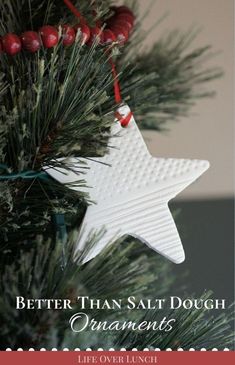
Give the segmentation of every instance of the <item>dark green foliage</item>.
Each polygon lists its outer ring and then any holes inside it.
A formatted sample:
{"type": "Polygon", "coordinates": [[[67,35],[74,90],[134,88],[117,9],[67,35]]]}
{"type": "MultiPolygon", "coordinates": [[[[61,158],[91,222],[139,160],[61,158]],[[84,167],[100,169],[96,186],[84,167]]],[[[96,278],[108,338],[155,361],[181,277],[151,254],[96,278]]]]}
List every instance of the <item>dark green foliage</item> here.
{"type": "MultiPolygon", "coordinates": [[[[78,38],[75,45],[66,49],[60,44],[52,51],[43,50],[35,55],[23,53],[12,58],[1,54],[2,89],[0,111],[1,118],[0,131],[0,163],[8,167],[9,172],[20,172],[30,170],[40,171],[44,167],[50,167],[57,168],[63,166],[68,170],[72,169],[68,160],[57,160],[61,157],[77,156],[82,157],[103,155],[107,149],[110,125],[113,119],[114,100],[111,104],[111,108],[103,110],[103,106],[109,97],[107,93],[113,83],[107,56],[102,49],[82,47],[78,38]]],[[[8,186],[3,185],[4,191],[7,190],[8,194],[1,194],[0,238],[6,249],[12,253],[18,245],[28,246],[27,239],[34,240],[39,233],[52,231],[51,215],[59,210],[70,216],[73,212],[74,219],[80,207],[79,199],[82,195],[73,193],[66,187],[52,181],[50,183],[35,179],[29,182],[19,179],[9,182],[8,186]],[[9,209],[9,198],[12,204],[9,209]]],[[[83,178],[86,167],[83,162],[81,166],[81,173],[78,177],[78,184],[84,184],[83,178]]],[[[25,7],[21,9],[22,13],[25,7]]]]}
{"type": "Polygon", "coordinates": [[[24,249],[28,251],[32,245],[36,243],[39,235],[44,235],[45,240],[50,237],[55,241],[56,235],[56,227],[53,222],[53,218],[56,213],[66,213],[66,222],[69,230],[79,225],[84,215],[85,207],[84,194],[79,194],[70,189],[66,189],[52,179],[48,179],[48,181],[43,181],[37,179],[34,181],[30,181],[26,183],[19,182],[17,186],[13,184],[0,183],[0,196],[1,216],[0,236],[1,248],[0,266],[2,267],[6,262],[11,262],[15,260],[19,254],[19,249],[24,249]],[[16,191],[11,191],[16,188],[16,191]]]}
{"type": "MultiPolygon", "coordinates": [[[[171,271],[171,265],[131,239],[127,239],[106,250],[94,260],[85,266],[77,266],[72,259],[73,245],[90,196],[73,191],[51,179],[39,179],[26,180],[20,178],[0,181],[0,274],[1,280],[0,319],[1,325],[0,348],[58,347],[131,347],[184,347],[219,346],[223,335],[223,346],[231,346],[230,318],[217,318],[215,324],[206,328],[200,323],[195,331],[195,323],[206,313],[178,312],[180,327],[168,336],[160,337],[151,331],[144,339],[140,334],[126,333],[115,336],[111,333],[94,335],[89,332],[75,338],[68,326],[69,313],[54,311],[15,311],[15,296],[20,295],[31,298],[73,298],[79,295],[102,298],[119,298],[131,295],[141,298],[167,295],[175,283],[171,271]],[[58,213],[65,214],[69,237],[65,253],[58,237],[53,216],[58,213]]],[[[46,167],[72,169],[68,157],[80,157],[102,156],[108,152],[110,127],[114,120],[115,104],[113,92],[113,80],[106,49],[99,46],[82,46],[77,36],[76,44],[66,49],[60,44],[52,50],[42,49],[34,55],[23,52],[14,57],[0,54],[0,176],[12,172],[16,174],[31,170],[39,172],[46,167]]],[[[142,127],[158,129],[165,127],[163,123],[185,115],[196,98],[211,95],[199,86],[221,74],[218,70],[205,70],[200,64],[210,49],[206,47],[186,53],[192,36],[171,34],[157,41],[151,50],[140,54],[137,50],[144,41],[139,25],[127,46],[120,50],[115,47],[111,50],[119,72],[123,98],[128,102],[142,127]]],[[[36,30],[44,24],[57,25],[67,23],[72,25],[78,22],[61,1],[49,0],[3,0],[0,4],[0,37],[8,32],[20,33],[30,29],[36,30]]],[[[95,23],[90,8],[94,1],[79,0],[77,4],[91,26],[95,23]]],[[[97,16],[106,18],[111,13],[109,7],[111,1],[98,0],[96,4],[97,16]]],[[[110,321],[115,317],[123,320],[127,313],[116,312],[112,314],[105,312],[91,313],[96,317],[110,321]]],[[[157,320],[158,312],[138,313],[128,313],[130,320],[140,321],[143,315],[157,320]]],[[[77,186],[85,184],[86,165],[81,163],[81,172],[78,176],[77,186]]],[[[86,252],[98,239],[98,235],[85,247],[86,252]]]]}

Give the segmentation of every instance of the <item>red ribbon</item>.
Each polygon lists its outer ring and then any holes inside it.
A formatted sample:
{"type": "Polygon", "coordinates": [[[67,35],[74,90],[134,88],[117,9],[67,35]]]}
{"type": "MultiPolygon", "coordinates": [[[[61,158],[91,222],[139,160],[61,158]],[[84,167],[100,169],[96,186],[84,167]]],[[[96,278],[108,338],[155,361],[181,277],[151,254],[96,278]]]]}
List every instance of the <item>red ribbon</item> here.
{"type": "MultiPolygon", "coordinates": [[[[111,66],[114,82],[114,90],[115,100],[117,104],[120,104],[122,101],[120,86],[116,69],[116,67],[113,61],[111,55],[109,61],[111,66]]],[[[81,22],[85,22],[85,20],[82,15],[72,3],[70,0],[63,0],[65,4],[76,17],[79,18],[81,22]]],[[[122,126],[122,127],[126,127],[129,123],[132,117],[132,112],[130,112],[127,116],[123,117],[119,112],[116,112],[115,115],[117,119],[118,119],[122,126]]],[[[94,11],[94,16],[96,13],[94,9],[94,11]]]]}
{"type": "Polygon", "coordinates": [[[110,57],[109,61],[111,66],[113,76],[114,80],[114,88],[115,100],[117,104],[120,104],[122,100],[120,88],[120,86],[117,73],[115,64],[114,63],[112,58],[110,57]]]}
{"type": "Polygon", "coordinates": [[[63,0],[65,4],[69,9],[76,17],[80,19],[81,23],[83,21],[84,23],[84,19],[82,15],[78,10],[72,3],[70,0],[63,0]]]}
{"type": "Polygon", "coordinates": [[[132,117],[133,117],[133,113],[130,111],[128,115],[123,117],[118,111],[115,114],[116,118],[118,119],[120,123],[123,128],[127,127],[130,122],[132,117]]]}
{"type": "MultiPolygon", "coordinates": [[[[110,58],[109,60],[112,70],[113,77],[114,81],[114,88],[115,100],[117,104],[120,104],[122,100],[120,86],[116,69],[116,67],[111,57],[110,58]]],[[[128,115],[124,117],[117,111],[115,114],[116,117],[119,121],[122,127],[127,127],[130,122],[133,115],[134,114],[130,111],[128,115]]]]}

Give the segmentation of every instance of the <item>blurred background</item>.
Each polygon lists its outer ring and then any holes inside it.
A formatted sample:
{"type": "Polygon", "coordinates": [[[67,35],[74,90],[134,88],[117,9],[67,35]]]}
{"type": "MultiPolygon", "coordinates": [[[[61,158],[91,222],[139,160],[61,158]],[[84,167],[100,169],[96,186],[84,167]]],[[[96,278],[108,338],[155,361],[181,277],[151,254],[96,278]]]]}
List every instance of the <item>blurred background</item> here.
{"type": "MultiPolygon", "coordinates": [[[[234,159],[233,100],[233,60],[234,48],[233,25],[233,0],[154,0],[151,11],[143,24],[146,30],[167,11],[169,11],[167,18],[148,36],[147,45],[151,46],[161,35],[175,28],[187,31],[193,26],[201,27],[201,31],[191,47],[199,47],[210,44],[217,55],[207,62],[207,66],[220,66],[224,72],[223,77],[210,83],[208,87],[216,92],[216,97],[211,99],[199,100],[192,110],[190,116],[177,122],[168,124],[169,130],[163,133],[149,131],[144,133],[144,137],[152,154],[159,157],[193,158],[210,160],[211,168],[197,182],[183,192],[171,205],[171,209],[180,209],[181,213],[176,220],[183,242],[186,253],[186,263],[175,267],[175,273],[186,270],[190,271],[188,287],[199,294],[205,289],[213,289],[216,297],[227,298],[229,302],[234,300],[234,202],[233,196],[234,180],[234,159]]],[[[138,0],[142,15],[151,3],[150,0],[138,0]]]]}

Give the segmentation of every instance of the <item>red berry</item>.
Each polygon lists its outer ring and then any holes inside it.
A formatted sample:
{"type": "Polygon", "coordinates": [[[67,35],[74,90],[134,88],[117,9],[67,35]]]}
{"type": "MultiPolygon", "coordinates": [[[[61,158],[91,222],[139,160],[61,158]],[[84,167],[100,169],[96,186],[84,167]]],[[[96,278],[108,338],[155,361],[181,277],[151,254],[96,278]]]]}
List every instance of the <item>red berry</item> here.
{"type": "Polygon", "coordinates": [[[20,39],[17,35],[12,33],[9,33],[2,37],[2,42],[3,50],[8,54],[13,56],[20,52],[22,48],[21,40],[20,39]]]}
{"type": "Polygon", "coordinates": [[[117,38],[117,41],[121,44],[123,44],[127,42],[129,37],[129,32],[125,28],[117,26],[118,25],[116,25],[112,27],[111,30],[117,38]]]}
{"type": "Polygon", "coordinates": [[[41,45],[40,38],[37,32],[31,31],[27,31],[22,34],[21,37],[22,44],[24,49],[32,53],[37,52],[40,48],[41,45]]]}
{"type": "Polygon", "coordinates": [[[65,46],[69,46],[73,44],[75,40],[75,31],[71,26],[67,25],[63,25],[62,30],[63,28],[63,36],[62,34],[63,40],[63,45],[65,46]]]}
{"type": "Polygon", "coordinates": [[[90,28],[85,24],[79,24],[74,27],[75,32],[77,33],[78,29],[81,33],[81,35],[82,43],[85,44],[89,41],[91,34],[90,28]]]}
{"type": "Polygon", "coordinates": [[[128,27],[131,31],[134,25],[134,18],[129,14],[118,14],[114,16],[113,16],[107,20],[107,23],[108,27],[112,27],[121,21],[125,21],[126,23],[125,27],[128,27]]]}
{"type": "Polygon", "coordinates": [[[114,10],[116,14],[122,14],[120,13],[124,14],[123,13],[132,15],[134,18],[133,12],[126,6],[119,6],[118,8],[117,6],[115,10],[114,10]]]}
{"type": "Polygon", "coordinates": [[[120,27],[124,29],[128,32],[128,36],[129,34],[129,33],[132,29],[132,28],[129,23],[123,20],[119,20],[119,18],[117,18],[117,19],[114,23],[112,27],[116,28],[114,27],[117,27],[115,26],[120,27]]]}
{"type": "Polygon", "coordinates": [[[101,43],[102,45],[103,41],[103,31],[98,27],[93,27],[95,28],[91,28],[91,36],[89,41],[89,45],[92,45],[95,41],[99,44],[101,43]]]}
{"type": "Polygon", "coordinates": [[[58,32],[56,28],[49,25],[47,25],[40,28],[39,33],[41,37],[43,44],[45,48],[51,48],[57,45],[57,44],[59,40],[59,36],[58,32]]]}
{"type": "Polygon", "coordinates": [[[129,22],[130,27],[133,28],[134,24],[134,20],[135,20],[134,16],[131,15],[127,13],[120,13],[122,14],[118,14],[116,18],[117,18],[119,22],[119,20],[126,21],[128,24],[129,22]]]}
{"type": "Polygon", "coordinates": [[[116,41],[117,39],[113,32],[111,30],[107,29],[106,28],[103,32],[103,44],[105,45],[110,44],[116,41]]]}

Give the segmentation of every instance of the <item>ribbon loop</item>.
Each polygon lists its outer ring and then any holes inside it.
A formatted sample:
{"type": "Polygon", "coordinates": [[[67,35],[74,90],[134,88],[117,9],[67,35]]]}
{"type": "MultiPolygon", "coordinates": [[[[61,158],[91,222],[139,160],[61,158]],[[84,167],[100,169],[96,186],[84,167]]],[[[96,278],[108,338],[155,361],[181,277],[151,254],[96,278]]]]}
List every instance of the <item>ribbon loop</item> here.
{"type": "MultiPolygon", "coordinates": [[[[122,101],[121,90],[117,72],[116,67],[111,55],[110,54],[109,62],[111,66],[112,73],[114,82],[114,90],[115,102],[119,105],[122,101]]],[[[82,15],[78,10],[72,3],[70,0],[64,0],[64,2],[71,12],[82,21],[85,22],[85,20],[82,15]]],[[[120,118],[118,111],[115,115],[123,127],[127,127],[130,121],[131,121],[132,113],[129,113],[129,115],[123,118],[123,117],[120,118]]],[[[96,11],[94,9],[93,13],[95,17],[96,15],[96,11]]],[[[98,26],[100,25],[98,20],[97,24],[98,26]]]]}

